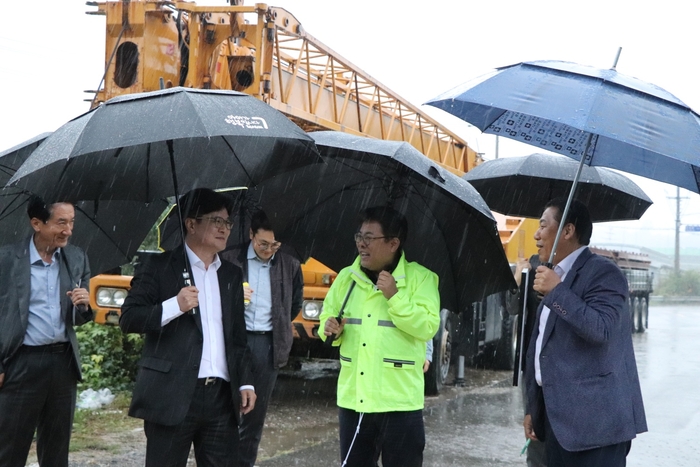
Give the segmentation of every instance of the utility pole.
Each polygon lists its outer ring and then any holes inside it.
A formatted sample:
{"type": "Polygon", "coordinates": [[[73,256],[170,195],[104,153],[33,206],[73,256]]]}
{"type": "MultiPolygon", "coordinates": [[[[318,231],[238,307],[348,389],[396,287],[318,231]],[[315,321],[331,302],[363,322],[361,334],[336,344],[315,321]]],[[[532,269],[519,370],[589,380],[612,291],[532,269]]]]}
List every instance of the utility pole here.
{"type": "Polygon", "coordinates": [[[681,226],[680,217],[680,190],[677,186],[676,199],[676,215],[675,238],[675,246],[674,267],[674,271],[677,276],[680,274],[680,257],[679,253],[680,235],[680,224],[681,226]]]}

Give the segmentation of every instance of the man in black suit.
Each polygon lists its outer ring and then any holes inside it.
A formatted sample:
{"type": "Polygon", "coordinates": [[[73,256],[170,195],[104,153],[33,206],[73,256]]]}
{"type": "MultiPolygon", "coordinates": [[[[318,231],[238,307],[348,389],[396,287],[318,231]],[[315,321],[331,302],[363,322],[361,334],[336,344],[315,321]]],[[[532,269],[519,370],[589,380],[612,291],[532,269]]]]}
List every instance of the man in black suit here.
{"type": "Polygon", "coordinates": [[[0,248],[0,388],[0,467],[21,467],[25,466],[35,430],[37,430],[37,454],[40,467],[67,467],[70,438],[76,398],[76,386],[81,377],[79,351],[73,326],[83,324],[93,319],[87,288],[90,276],[88,260],[84,250],[68,244],[73,229],[75,213],[73,205],[68,203],[45,204],[40,198],[31,198],[27,211],[35,234],[17,243],[0,248]]]}
{"type": "Polygon", "coordinates": [[[120,326],[124,333],[145,333],[144,349],[129,414],[143,419],[147,443],[146,466],[185,466],[193,443],[198,466],[234,466],[237,449],[239,413],[245,414],[252,410],[256,399],[249,367],[250,360],[247,347],[241,270],[217,255],[225,248],[231,228],[229,199],[225,196],[208,189],[195,189],[179,199],[184,219],[185,245],[156,256],[138,268],[131,284],[131,289],[122,307],[120,326]],[[188,284],[182,275],[191,266],[192,285],[188,284]]]}

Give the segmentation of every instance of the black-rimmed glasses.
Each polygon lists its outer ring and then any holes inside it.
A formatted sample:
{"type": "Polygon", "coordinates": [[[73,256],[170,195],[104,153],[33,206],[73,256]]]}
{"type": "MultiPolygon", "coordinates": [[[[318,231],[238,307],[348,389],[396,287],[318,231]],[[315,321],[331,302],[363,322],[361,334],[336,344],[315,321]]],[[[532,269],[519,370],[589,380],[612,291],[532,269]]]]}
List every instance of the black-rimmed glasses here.
{"type": "Polygon", "coordinates": [[[265,241],[261,241],[256,238],[254,239],[261,250],[266,251],[270,249],[274,251],[278,250],[281,247],[282,243],[278,241],[271,243],[265,241]]]}
{"type": "Polygon", "coordinates": [[[214,224],[219,229],[224,227],[228,230],[231,230],[233,226],[233,221],[217,216],[204,216],[196,218],[196,220],[206,220],[214,224]]]}
{"type": "Polygon", "coordinates": [[[393,238],[392,236],[373,236],[365,234],[365,235],[362,234],[358,232],[354,234],[354,239],[357,244],[361,243],[366,247],[368,247],[370,243],[374,240],[378,239],[393,238]]]}

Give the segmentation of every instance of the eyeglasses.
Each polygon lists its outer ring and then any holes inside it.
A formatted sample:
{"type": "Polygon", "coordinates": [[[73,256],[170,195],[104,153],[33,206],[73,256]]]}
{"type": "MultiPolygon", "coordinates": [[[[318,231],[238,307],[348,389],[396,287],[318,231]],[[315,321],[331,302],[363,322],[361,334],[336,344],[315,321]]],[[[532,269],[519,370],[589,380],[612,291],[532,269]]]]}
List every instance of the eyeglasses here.
{"type": "Polygon", "coordinates": [[[196,220],[206,220],[210,222],[215,224],[216,228],[220,229],[224,227],[228,230],[231,230],[233,226],[233,222],[231,220],[216,216],[205,216],[196,218],[196,220]]]}
{"type": "Polygon", "coordinates": [[[357,244],[361,243],[366,247],[368,247],[370,243],[374,240],[378,239],[393,238],[392,236],[376,236],[376,237],[368,235],[362,235],[362,234],[358,232],[354,234],[354,239],[357,244]]]}
{"type": "Polygon", "coordinates": [[[254,239],[261,250],[266,251],[270,249],[274,251],[278,250],[281,247],[282,243],[278,241],[271,243],[265,241],[261,241],[256,238],[254,239]]]}

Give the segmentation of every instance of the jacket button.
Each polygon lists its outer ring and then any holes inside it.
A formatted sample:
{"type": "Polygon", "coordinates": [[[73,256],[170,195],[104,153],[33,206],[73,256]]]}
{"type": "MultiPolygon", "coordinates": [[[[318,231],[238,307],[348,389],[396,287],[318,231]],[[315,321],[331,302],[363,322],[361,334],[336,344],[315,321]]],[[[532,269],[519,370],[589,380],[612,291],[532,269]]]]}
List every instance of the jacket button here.
{"type": "Polygon", "coordinates": [[[371,317],[371,314],[366,315],[369,317],[371,317]]]}
{"type": "Polygon", "coordinates": [[[566,315],[567,314],[566,310],[563,310],[561,311],[562,315],[566,315]]]}
{"type": "Polygon", "coordinates": [[[363,403],[363,400],[360,400],[360,403],[363,403]]]}
{"type": "Polygon", "coordinates": [[[363,347],[366,346],[366,343],[363,343],[362,345],[363,347]]]}

